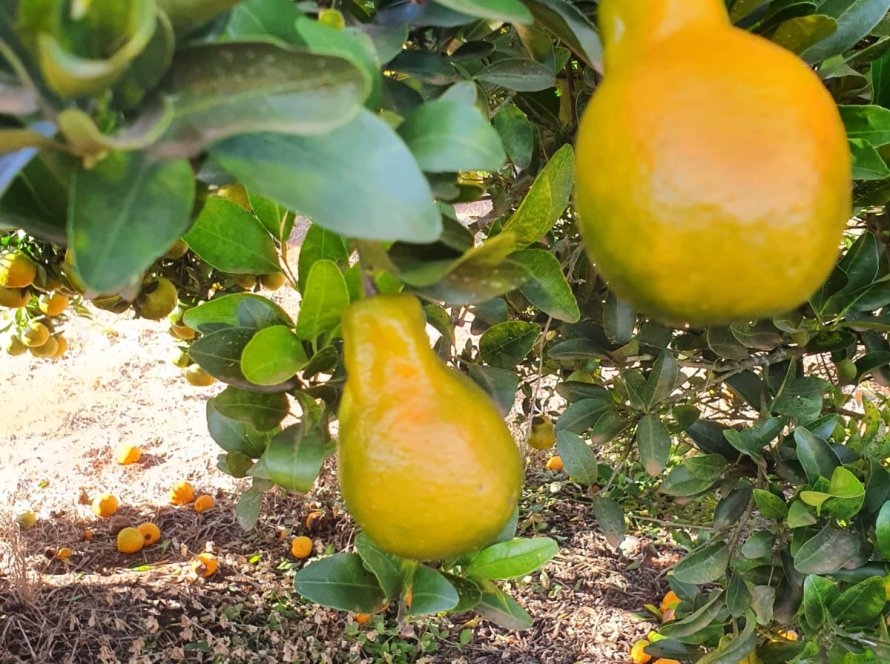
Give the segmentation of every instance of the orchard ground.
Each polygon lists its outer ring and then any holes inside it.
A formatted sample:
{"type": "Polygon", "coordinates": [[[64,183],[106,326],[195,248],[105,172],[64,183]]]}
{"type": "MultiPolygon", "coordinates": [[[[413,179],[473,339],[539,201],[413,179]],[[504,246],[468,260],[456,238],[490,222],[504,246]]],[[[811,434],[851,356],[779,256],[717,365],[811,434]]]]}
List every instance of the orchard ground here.
{"type": "MultiPolygon", "coordinates": [[[[166,662],[170,661],[239,662],[496,662],[522,663],[627,662],[631,644],[657,626],[640,618],[645,604],[657,604],[666,589],[663,574],[679,558],[669,541],[652,531],[629,538],[620,552],[610,548],[597,530],[587,496],[563,474],[546,471],[547,452],[533,452],[528,459],[520,534],[553,536],[560,543],[560,555],[540,572],[510,584],[509,591],[535,619],[533,629],[520,633],[500,629],[469,614],[399,624],[392,610],[361,628],[351,615],[307,604],[293,592],[293,574],[318,556],[348,548],[356,531],[337,496],[334,459],[328,461],[315,489],[306,496],[270,491],[256,529],[244,533],[235,522],[232,508],[248,481],[233,479],[215,469],[216,446],[205,429],[204,402],[223,386],[190,387],[170,360],[177,342],[166,333],[166,325],[91,309],[92,319],[72,317],[64,330],[70,341],[69,353],[60,361],[0,356],[0,600],[0,662],[166,662]],[[110,491],[121,500],[121,514],[135,524],[153,520],[162,530],[161,542],[129,557],[116,551],[108,521],[91,513],[89,498],[110,491]],[[214,495],[217,507],[203,514],[169,504],[168,491],[177,480],[189,480],[199,492],[214,495]],[[193,555],[208,550],[220,557],[220,572],[207,580],[197,579],[188,566],[193,555]],[[296,561],[289,553],[290,537],[305,534],[313,539],[315,550],[307,561],[296,561]],[[140,445],[144,455],[138,464],[121,466],[114,462],[114,449],[121,443],[140,445]],[[19,533],[11,517],[31,509],[40,517],[32,529],[19,533]],[[306,514],[317,509],[325,515],[309,530],[304,523],[306,514]],[[66,562],[53,557],[59,547],[70,547],[74,554],[66,562]],[[83,540],[86,528],[95,532],[91,541],[83,540]]],[[[293,314],[300,305],[293,294],[282,292],[273,297],[293,314]]]]}

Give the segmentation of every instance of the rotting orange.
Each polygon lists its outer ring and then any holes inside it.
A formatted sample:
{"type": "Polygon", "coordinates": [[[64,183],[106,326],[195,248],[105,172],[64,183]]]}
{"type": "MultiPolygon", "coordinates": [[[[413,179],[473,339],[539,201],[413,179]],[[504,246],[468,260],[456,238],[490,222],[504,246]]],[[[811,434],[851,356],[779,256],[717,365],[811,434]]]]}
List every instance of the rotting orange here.
{"type": "Polygon", "coordinates": [[[213,554],[204,552],[198,555],[192,560],[191,567],[193,572],[197,575],[203,578],[208,578],[217,572],[218,568],[218,559],[213,554]]]}
{"type": "Polygon", "coordinates": [[[306,529],[311,531],[316,529],[321,523],[324,518],[324,513],[318,510],[314,510],[309,512],[305,518],[304,523],[306,529]]]}
{"type": "Polygon", "coordinates": [[[851,213],[852,177],[850,149],[838,108],[824,84],[805,62],[781,46],[731,25],[724,0],[601,0],[598,13],[604,44],[604,78],[582,117],[576,142],[575,195],[579,224],[589,256],[614,292],[638,310],[668,322],[709,325],[762,318],[798,307],[823,283],[836,261],[842,234],[851,213]]]}
{"type": "Polygon", "coordinates": [[[109,493],[105,493],[93,499],[92,504],[92,511],[97,515],[101,517],[109,517],[115,514],[119,507],[118,499],[113,495],[109,493]]]}
{"type": "Polygon", "coordinates": [[[127,465],[136,463],[140,460],[142,455],[141,448],[137,446],[129,444],[122,444],[115,450],[115,459],[118,464],[123,465],[127,465]]]}
{"type": "Polygon", "coordinates": [[[181,481],[174,485],[169,494],[170,502],[174,505],[180,506],[189,504],[195,500],[195,489],[189,482],[181,481]]]}
{"type": "Polygon", "coordinates": [[[68,547],[62,547],[57,550],[56,554],[56,558],[63,560],[67,560],[71,558],[73,554],[73,550],[68,547]]]}
{"type": "Polygon", "coordinates": [[[303,559],[308,557],[312,553],[313,545],[312,540],[306,536],[299,536],[292,539],[291,544],[291,554],[298,559],[303,559]]]}
{"type": "Polygon", "coordinates": [[[213,497],[207,494],[204,494],[197,497],[194,502],[194,507],[195,511],[200,513],[211,509],[215,506],[215,501],[213,497]]]}
{"type": "Polygon", "coordinates": [[[117,535],[117,548],[120,553],[131,554],[136,553],[142,550],[145,544],[145,539],[143,535],[137,528],[131,527],[124,527],[117,535]]]}
{"type": "Polygon", "coordinates": [[[161,537],[161,533],[159,527],[155,524],[151,522],[145,522],[136,527],[138,531],[142,536],[145,545],[151,545],[157,543],[161,537]]]}

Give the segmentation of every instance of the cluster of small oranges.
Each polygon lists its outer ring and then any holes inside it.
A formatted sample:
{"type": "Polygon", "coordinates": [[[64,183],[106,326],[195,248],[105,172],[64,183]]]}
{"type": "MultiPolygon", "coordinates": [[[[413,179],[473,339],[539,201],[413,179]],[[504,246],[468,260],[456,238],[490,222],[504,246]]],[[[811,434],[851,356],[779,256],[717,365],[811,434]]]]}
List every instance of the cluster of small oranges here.
{"type": "MultiPolygon", "coordinates": [[[[655,631],[649,633],[645,639],[641,639],[635,642],[632,647],[630,653],[630,657],[633,664],[647,664],[651,662],[654,664],[680,664],[677,660],[664,658],[655,659],[644,650],[650,645],[664,638],[655,631]]],[[[668,591],[662,599],[658,608],[658,612],[661,616],[662,622],[669,622],[675,618],[675,612],[682,600],[674,591],[668,591]]],[[[655,611],[654,606],[651,610],[655,611]]]]}
{"type": "Polygon", "coordinates": [[[63,357],[68,348],[68,342],[58,329],[65,319],[65,313],[69,307],[72,294],[60,280],[50,275],[22,251],[12,251],[0,254],[0,308],[12,312],[8,324],[4,324],[5,317],[0,319],[0,330],[6,328],[9,333],[3,343],[4,350],[14,357],[29,351],[34,358],[55,359],[63,357]]]}

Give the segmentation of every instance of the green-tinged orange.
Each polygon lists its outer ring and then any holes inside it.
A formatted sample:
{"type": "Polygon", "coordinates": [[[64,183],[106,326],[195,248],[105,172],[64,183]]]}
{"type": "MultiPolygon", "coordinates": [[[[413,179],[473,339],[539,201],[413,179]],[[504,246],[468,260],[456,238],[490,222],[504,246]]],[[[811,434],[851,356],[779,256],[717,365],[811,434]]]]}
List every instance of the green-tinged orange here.
{"type": "Polygon", "coordinates": [[[538,450],[545,450],[550,449],[555,445],[556,441],[555,428],[551,418],[545,416],[537,416],[533,418],[530,434],[528,441],[529,446],[538,450]]]}
{"type": "Polygon", "coordinates": [[[29,348],[31,355],[38,358],[55,358],[58,351],[58,343],[56,337],[49,336],[44,343],[38,346],[33,346],[29,348]]]}
{"type": "Polygon", "coordinates": [[[168,279],[161,277],[148,284],[145,288],[139,306],[140,316],[152,320],[159,320],[172,312],[176,306],[178,297],[176,286],[168,279]]]}
{"type": "Polygon", "coordinates": [[[24,288],[30,286],[34,281],[37,275],[37,266],[30,258],[23,253],[16,251],[0,254],[0,287],[9,288],[24,288]]]}
{"type": "Polygon", "coordinates": [[[279,289],[287,283],[287,278],[281,271],[272,273],[261,275],[260,282],[264,289],[274,291],[279,289]]]}
{"type": "Polygon", "coordinates": [[[576,204],[587,252],[614,292],[640,310],[666,321],[704,325],[758,318],[796,308],[818,289],[834,265],[845,225],[851,212],[851,160],[845,129],[834,101],[816,74],[801,59],[779,46],[730,24],[723,0],[601,0],[598,17],[604,42],[605,77],[583,115],[576,144],[576,204]]]}
{"type": "Polygon", "coordinates": [[[11,308],[20,308],[26,306],[29,302],[31,298],[31,292],[29,288],[12,288],[0,287],[0,306],[11,308]]]}
{"type": "Polygon", "coordinates": [[[36,348],[45,345],[50,336],[50,331],[43,323],[31,320],[21,333],[21,340],[23,344],[29,348],[36,348]]]}
{"type": "Polygon", "coordinates": [[[38,299],[38,306],[41,312],[48,316],[57,316],[66,310],[69,304],[69,297],[63,293],[54,292],[40,295],[38,299]]]}
{"type": "Polygon", "coordinates": [[[23,354],[28,351],[28,347],[16,336],[10,336],[4,343],[4,351],[11,356],[18,356],[23,354]]]}
{"type": "Polygon", "coordinates": [[[490,543],[508,522],[518,501],[521,487],[522,465],[516,444],[490,397],[468,378],[444,365],[431,349],[425,329],[425,316],[418,300],[407,294],[364,299],[347,308],[342,323],[347,380],[341,402],[338,450],[340,486],[344,500],[357,522],[379,546],[396,555],[419,560],[444,559],[479,549],[490,543]]]}
{"type": "Polygon", "coordinates": [[[197,364],[193,364],[186,368],[183,373],[188,383],[194,386],[203,387],[211,385],[215,382],[214,378],[197,364]]]}

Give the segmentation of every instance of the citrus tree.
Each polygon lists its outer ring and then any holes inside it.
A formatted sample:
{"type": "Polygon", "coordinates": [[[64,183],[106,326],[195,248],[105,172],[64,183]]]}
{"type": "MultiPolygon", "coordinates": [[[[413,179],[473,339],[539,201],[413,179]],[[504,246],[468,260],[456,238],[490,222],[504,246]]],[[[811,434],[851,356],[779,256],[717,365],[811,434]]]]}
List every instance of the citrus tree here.
{"type": "MultiPolygon", "coordinates": [[[[772,41],[811,66],[835,101],[846,130],[855,186],[840,258],[829,278],[800,307],[763,319],[707,325],[663,322],[613,294],[587,257],[573,203],[573,187],[599,175],[595,140],[575,143],[583,111],[604,80],[596,2],[559,0],[350,0],[323,2],[208,0],[0,0],[0,295],[7,352],[51,359],[64,355],[64,318],[84,303],[155,319],[171,316],[171,330],[187,351],[178,361],[196,385],[218,380],[227,386],[207,403],[208,433],[221,449],[219,470],[251,481],[236,509],[245,529],[256,523],[266,490],[309,491],[337,439],[361,430],[361,417],[337,423],[347,375],[341,319],[354,303],[408,292],[421,300],[437,358],[483,389],[514,428],[521,451],[555,445],[565,469],[611,544],[619,546],[642,489],[660,495],[661,519],[686,555],[668,576],[678,603],[659,635],[636,655],[685,662],[869,662],[890,660],[887,599],[890,576],[890,483],[885,384],[890,381],[888,220],[890,120],[890,0],[727,0],[735,26],[772,41]],[[258,291],[287,285],[301,294],[299,312],[286,311],[258,291]],[[289,242],[297,215],[311,221],[293,271],[289,242]],[[458,215],[462,203],[484,200],[489,205],[475,218],[458,215]],[[679,525],[671,514],[687,502],[697,508],[679,525]]],[[[495,536],[432,563],[399,557],[397,547],[359,533],[354,548],[307,565],[296,577],[296,591],[319,604],[367,614],[396,604],[401,615],[473,610],[507,628],[526,629],[532,620],[495,582],[532,573],[557,553],[548,538],[515,538],[516,511],[495,536]]],[[[782,291],[792,271],[770,261],[755,285],[725,284],[738,301],[782,291]]],[[[380,372],[371,388],[396,403],[419,383],[380,372]]],[[[411,421],[412,437],[448,445],[433,416],[426,429],[411,421]]],[[[458,400],[438,402],[472,424],[479,413],[458,400]]],[[[646,1],[652,13],[715,3],[646,1]]],[[[701,257],[688,234],[662,249],[701,257]]],[[[460,501],[438,482],[440,518],[460,501]]],[[[739,61],[746,81],[770,75],[770,69],[739,61]]],[[[389,358],[405,357],[416,336],[384,349],[389,358]]],[[[654,292],[689,278],[682,272],[661,275],[654,292]]],[[[621,246],[644,263],[661,255],[639,256],[630,235],[621,246]]],[[[654,95],[630,101],[658,110],[661,99],[654,95]]],[[[425,380],[434,362],[424,358],[414,379],[425,380]]],[[[383,353],[370,336],[355,347],[383,353]]],[[[605,115],[607,123],[629,109],[618,106],[605,115]]],[[[404,495],[405,511],[424,509],[404,495]]],[[[719,248],[703,228],[701,243],[719,248]]],[[[648,70],[661,68],[657,48],[648,70]]]]}

